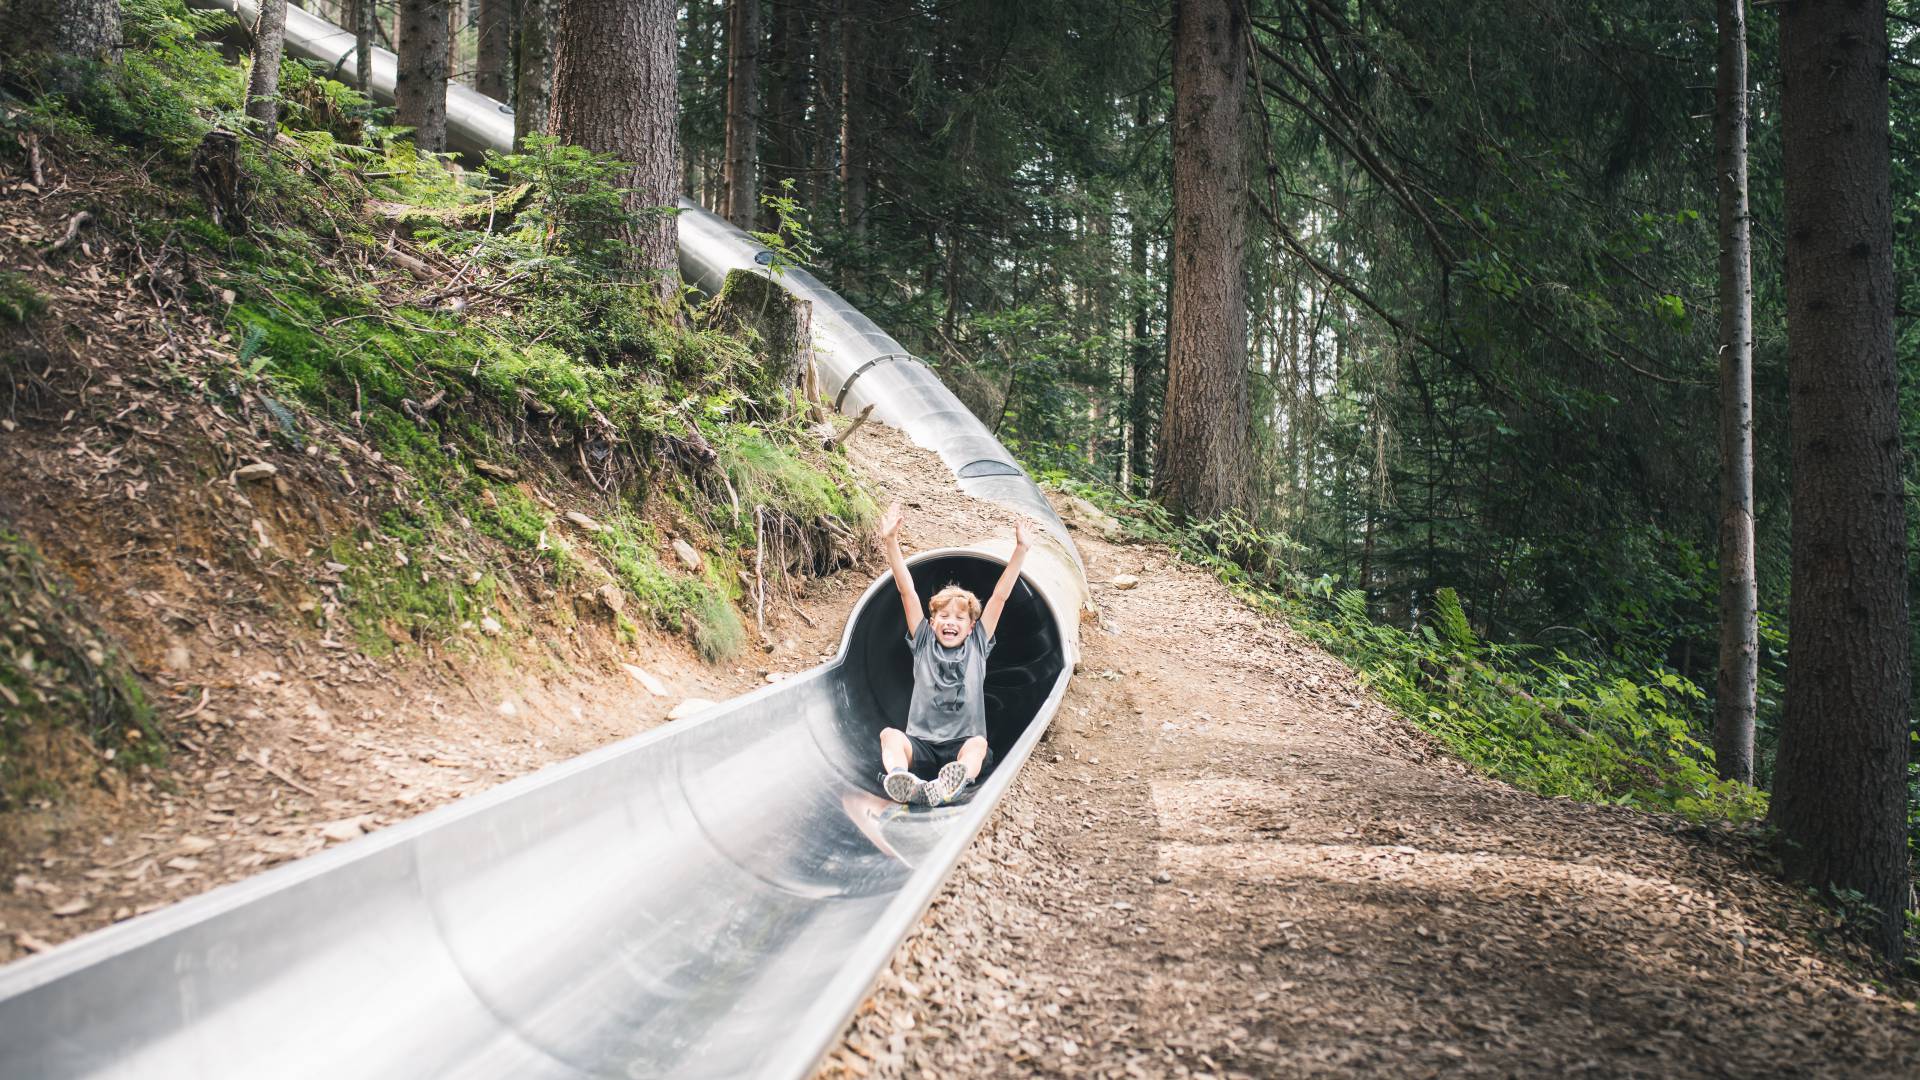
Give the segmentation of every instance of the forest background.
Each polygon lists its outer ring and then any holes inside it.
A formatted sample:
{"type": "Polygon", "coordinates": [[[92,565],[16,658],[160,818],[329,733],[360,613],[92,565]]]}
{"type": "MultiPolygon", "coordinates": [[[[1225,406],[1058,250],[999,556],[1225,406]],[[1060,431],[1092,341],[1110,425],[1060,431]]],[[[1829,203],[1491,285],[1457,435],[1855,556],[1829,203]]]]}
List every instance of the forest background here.
{"type": "MultiPolygon", "coordinates": [[[[1245,400],[1241,489],[1198,509],[1171,490],[1166,408],[1175,283],[1176,39],[1168,6],[1156,3],[841,0],[699,0],[628,5],[657,15],[677,92],[679,188],[740,224],[781,231],[827,281],[929,363],[1039,477],[1212,565],[1358,665],[1387,697],[1474,762],[1538,791],[1741,820],[1762,815],[1784,709],[1791,520],[1780,32],[1770,6],[1748,24],[1753,320],[1753,476],[1759,651],[1754,786],[1716,780],[1711,745],[1720,639],[1720,416],[1715,128],[1719,38],[1713,4],[1285,0],[1246,7],[1244,133],[1220,179],[1248,210],[1237,272],[1244,293],[1245,353],[1224,403],[1245,400]]],[[[614,6],[544,0],[311,1],[316,13],[391,47],[419,24],[451,30],[429,54],[447,76],[514,103],[523,130],[573,99],[546,76],[572,16],[614,6]]],[[[1920,26],[1911,0],[1889,2],[1896,351],[1904,445],[1920,437],[1920,330],[1915,320],[1920,187],[1911,122],[1920,103],[1920,26]]],[[[367,107],[367,119],[413,127],[429,150],[445,146],[432,118],[409,113],[403,84],[399,113],[367,107]]],[[[1915,516],[1907,517],[1907,608],[1914,607],[1915,516]]],[[[1920,837],[1920,777],[1909,781],[1909,836],[1920,837]]],[[[1920,639],[1908,631],[1907,679],[1920,670],[1920,639]]],[[[1909,504],[1920,477],[1909,454],[1903,472],[1909,504]]]]}

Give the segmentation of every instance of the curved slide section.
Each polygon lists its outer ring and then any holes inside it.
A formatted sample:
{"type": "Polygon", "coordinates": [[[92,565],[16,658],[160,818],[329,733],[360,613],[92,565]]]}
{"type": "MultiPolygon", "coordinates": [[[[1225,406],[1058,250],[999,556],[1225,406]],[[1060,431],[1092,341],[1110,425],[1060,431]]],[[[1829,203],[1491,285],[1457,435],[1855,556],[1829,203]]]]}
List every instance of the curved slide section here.
{"type": "MultiPolygon", "coordinates": [[[[1076,552],[1036,487],[924,366],[808,274],[788,271],[779,282],[813,304],[820,365],[843,408],[866,406],[942,456],[967,494],[1035,517],[1045,528],[1006,612],[987,676],[990,734],[999,762],[963,804],[911,811],[886,801],[877,784],[877,731],[904,714],[910,686],[904,620],[889,580],[875,581],[854,609],[836,658],[800,676],[344,845],[99,932],[0,971],[0,1077],[407,1078],[800,1077],[819,1059],[1023,764],[1053,715],[1072,672],[1085,587],[1076,552]]],[[[712,216],[691,209],[681,216],[685,275],[709,286],[729,269],[758,267],[753,243],[712,216]]],[[[923,596],[952,579],[984,594],[1004,565],[1006,540],[920,554],[910,564],[923,596]]],[[[298,55],[351,66],[351,36],[290,7],[288,46],[298,55]]],[[[495,102],[449,112],[461,141],[512,127],[495,102]]],[[[375,92],[391,92],[392,55],[375,53],[375,92]]]]}

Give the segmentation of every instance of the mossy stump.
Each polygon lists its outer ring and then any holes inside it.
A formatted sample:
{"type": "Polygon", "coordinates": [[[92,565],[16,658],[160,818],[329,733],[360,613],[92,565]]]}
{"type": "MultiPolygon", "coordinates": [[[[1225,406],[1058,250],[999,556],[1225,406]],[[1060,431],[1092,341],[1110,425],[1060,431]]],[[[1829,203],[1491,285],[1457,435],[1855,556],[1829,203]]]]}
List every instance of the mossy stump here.
{"type": "Polygon", "coordinates": [[[793,297],[772,279],[745,271],[729,271],[718,294],[708,307],[709,324],[733,334],[750,334],[759,343],[756,352],[759,365],[742,387],[770,414],[785,415],[793,400],[791,391],[800,386],[811,351],[811,306],[793,297]]]}

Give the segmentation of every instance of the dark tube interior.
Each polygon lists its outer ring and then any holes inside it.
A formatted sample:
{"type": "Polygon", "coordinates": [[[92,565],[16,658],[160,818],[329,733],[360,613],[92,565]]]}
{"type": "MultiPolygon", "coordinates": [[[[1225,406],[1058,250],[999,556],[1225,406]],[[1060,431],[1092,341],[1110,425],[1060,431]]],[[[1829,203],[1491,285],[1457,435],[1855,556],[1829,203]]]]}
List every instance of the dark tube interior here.
{"type": "MultiPolygon", "coordinates": [[[[1064,667],[1063,648],[1054,616],[1038,592],[1024,578],[1018,582],[1003,611],[985,676],[987,734],[997,763],[1006,754],[1036,716],[1064,667]]],[[[879,732],[884,726],[904,727],[912,689],[911,658],[904,613],[895,590],[882,588],[857,616],[849,646],[848,664],[859,684],[848,688],[852,694],[869,693],[872,707],[856,711],[869,722],[871,767],[864,770],[863,781],[878,792],[879,732]]],[[[985,604],[1005,564],[981,555],[951,555],[920,561],[909,568],[924,609],[925,600],[951,582],[974,592],[985,604]]]]}

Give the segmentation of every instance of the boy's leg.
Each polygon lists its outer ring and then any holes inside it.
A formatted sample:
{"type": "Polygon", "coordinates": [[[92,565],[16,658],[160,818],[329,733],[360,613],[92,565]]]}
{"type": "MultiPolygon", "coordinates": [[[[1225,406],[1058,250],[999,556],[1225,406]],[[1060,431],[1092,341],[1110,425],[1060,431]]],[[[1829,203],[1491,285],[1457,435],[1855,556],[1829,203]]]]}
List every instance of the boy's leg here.
{"type": "Polygon", "coordinates": [[[913,756],[912,742],[902,729],[884,728],[880,734],[883,768],[889,773],[910,770],[913,756]]]}
{"type": "Polygon", "coordinates": [[[912,740],[900,729],[886,728],[881,733],[882,761],[886,773],[883,784],[886,794],[896,802],[907,803],[922,792],[924,784],[909,771],[913,756],[912,740]]]}
{"type": "Polygon", "coordinates": [[[969,783],[977,779],[984,766],[989,750],[988,741],[982,737],[973,737],[962,743],[952,760],[943,766],[936,782],[937,793],[941,802],[951,800],[969,783]]]}
{"type": "Polygon", "coordinates": [[[967,782],[977,780],[982,770],[989,751],[989,744],[985,737],[972,737],[965,742],[956,756],[956,760],[965,767],[967,782]]]}

